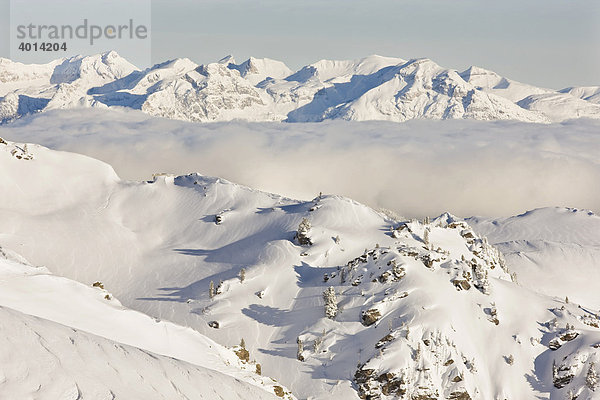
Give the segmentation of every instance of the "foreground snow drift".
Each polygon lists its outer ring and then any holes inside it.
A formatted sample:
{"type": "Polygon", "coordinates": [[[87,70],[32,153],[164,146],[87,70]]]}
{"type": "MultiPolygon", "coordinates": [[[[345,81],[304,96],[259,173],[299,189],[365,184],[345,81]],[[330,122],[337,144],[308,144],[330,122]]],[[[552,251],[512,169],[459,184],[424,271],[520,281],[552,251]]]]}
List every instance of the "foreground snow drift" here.
{"type": "Polygon", "coordinates": [[[158,355],[46,320],[31,316],[0,306],[0,317],[2,321],[0,336],[2,372],[0,390],[3,398],[18,399],[30,398],[51,400],[102,399],[163,399],[167,400],[182,399],[278,399],[276,395],[222,373],[168,357],[158,355]]]}
{"type": "Polygon", "coordinates": [[[242,362],[236,354],[190,329],[154,319],[138,312],[126,309],[98,282],[92,287],[50,274],[45,268],[28,266],[24,259],[10,251],[0,248],[0,312],[2,316],[2,331],[3,351],[1,355],[4,377],[0,386],[0,393],[11,398],[23,398],[34,393],[42,399],[69,398],[122,398],[148,399],[201,398],[211,399],[218,395],[222,398],[241,399],[251,392],[253,398],[274,398],[276,383],[269,378],[257,375],[255,364],[242,362]]]}

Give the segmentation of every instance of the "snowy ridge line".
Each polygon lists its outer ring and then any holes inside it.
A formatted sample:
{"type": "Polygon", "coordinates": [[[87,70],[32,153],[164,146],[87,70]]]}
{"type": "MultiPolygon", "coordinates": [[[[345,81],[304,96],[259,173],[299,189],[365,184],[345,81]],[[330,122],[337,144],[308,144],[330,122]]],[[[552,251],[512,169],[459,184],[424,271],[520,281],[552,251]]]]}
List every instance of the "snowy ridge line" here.
{"type": "Polygon", "coordinates": [[[215,63],[199,65],[186,58],[170,60],[141,71],[115,52],[111,51],[102,54],[64,58],[42,65],[27,65],[0,58],[0,122],[9,122],[24,115],[54,109],[85,107],[124,107],[143,111],[151,115],[174,119],[201,122],[238,120],[255,121],[317,122],[332,119],[359,121],[380,120],[400,122],[415,119],[435,119],[516,120],[535,123],[558,122],[575,118],[600,118],[597,87],[569,88],[558,91],[536,87],[511,80],[479,67],[471,67],[462,72],[441,67],[429,59],[406,60],[373,55],[362,59],[341,61],[322,60],[294,72],[277,60],[251,58],[238,65],[230,55],[215,63]]]}

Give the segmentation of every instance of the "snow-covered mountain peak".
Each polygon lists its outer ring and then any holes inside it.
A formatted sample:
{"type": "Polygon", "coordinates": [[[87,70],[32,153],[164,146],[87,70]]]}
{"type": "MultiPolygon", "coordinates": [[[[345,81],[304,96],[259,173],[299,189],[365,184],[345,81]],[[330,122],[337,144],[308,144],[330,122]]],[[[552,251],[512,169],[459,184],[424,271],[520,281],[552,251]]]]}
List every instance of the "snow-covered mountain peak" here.
{"type": "Polygon", "coordinates": [[[228,55],[218,60],[218,63],[227,65],[232,64],[236,64],[235,58],[231,55],[228,55]]]}
{"type": "Polygon", "coordinates": [[[187,58],[176,58],[153,66],[147,71],[165,70],[169,70],[176,74],[181,74],[197,68],[198,64],[194,63],[194,62],[187,58]]]}
{"type": "Polygon", "coordinates": [[[277,79],[284,79],[294,72],[286,66],[283,62],[266,58],[257,58],[251,57],[241,64],[237,65],[229,62],[228,67],[239,71],[241,76],[247,79],[255,85],[268,78],[277,79]]]}
{"type": "Polygon", "coordinates": [[[371,75],[387,67],[405,64],[405,60],[398,58],[385,57],[376,55],[372,55],[364,58],[353,60],[321,60],[306,67],[304,74],[311,72],[323,82],[333,80],[337,81],[344,80],[348,80],[350,76],[359,75],[371,75]]]}
{"type": "Polygon", "coordinates": [[[482,87],[488,87],[490,88],[495,86],[501,81],[502,77],[496,73],[492,71],[476,66],[471,66],[464,71],[459,74],[464,80],[473,84],[474,85],[482,87]]]}
{"type": "Polygon", "coordinates": [[[50,82],[55,84],[66,83],[71,83],[78,79],[85,79],[97,83],[98,79],[105,82],[119,79],[136,71],[140,71],[137,67],[130,63],[114,51],[107,52],[90,56],[75,56],[65,60],[55,68],[50,82]]]}
{"type": "Polygon", "coordinates": [[[265,58],[251,58],[238,65],[230,55],[217,62],[199,66],[186,58],[168,61],[140,71],[113,51],[91,56],[77,56],[40,66],[26,65],[4,61],[0,65],[0,104],[0,121],[7,122],[27,114],[55,108],[88,107],[128,107],[159,116],[200,122],[233,120],[304,122],[330,119],[406,121],[412,119],[453,119],[502,120],[509,119],[540,123],[583,117],[600,118],[600,105],[595,103],[599,95],[591,89],[567,90],[562,93],[513,81],[483,68],[472,67],[462,72],[444,68],[429,59],[406,60],[375,55],[355,60],[322,60],[304,67],[294,73],[282,62],[265,58]],[[155,103],[158,97],[167,99],[164,104],[155,103]],[[17,93],[18,99],[7,97],[8,93],[17,93]],[[217,85],[223,96],[215,95],[217,85]]]}

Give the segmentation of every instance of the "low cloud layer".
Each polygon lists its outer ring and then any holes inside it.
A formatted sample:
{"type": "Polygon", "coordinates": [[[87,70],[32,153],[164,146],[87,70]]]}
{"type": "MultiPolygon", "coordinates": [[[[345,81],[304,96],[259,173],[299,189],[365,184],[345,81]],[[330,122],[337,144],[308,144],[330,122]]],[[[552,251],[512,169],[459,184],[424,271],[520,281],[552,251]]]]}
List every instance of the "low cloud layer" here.
{"type": "Polygon", "coordinates": [[[155,172],[182,174],[194,172],[221,177],[259,189],[301,199],[311,199],[320,192],[345,195],[377,208],[383,207],[405,216],[437,215],[446,210],[461,216],[479,215],[504,216],[543,206],[567,206],[600,210],[600,122],[578,120],[560,124],[540,125],[511,122],[445,121],[412,121],[404,123],[334,121],[315,124],[249,123],[244,122],[199,124],[153,118],[139,112],[85,109],[47,112],[0,127],[0,136],[10,140],[38,143],[51,148],[82,153],[111,164],[123,179],[148,179],[155,172]]]}

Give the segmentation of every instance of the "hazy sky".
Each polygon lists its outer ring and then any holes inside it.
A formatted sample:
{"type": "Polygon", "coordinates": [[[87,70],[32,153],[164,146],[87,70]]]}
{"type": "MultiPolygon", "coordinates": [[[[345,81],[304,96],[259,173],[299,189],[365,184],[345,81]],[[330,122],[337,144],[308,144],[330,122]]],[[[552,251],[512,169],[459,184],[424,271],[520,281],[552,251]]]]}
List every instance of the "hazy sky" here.
{"type": "MultiPolygon", "coordinates": [[[[427,57],[446,67],[460,69],[473,65],[482,66],[514,79],[546,87],[559,88],[571,85],[600,85],[600,2],[592,0],[368,0],[308,0],[298,1],[276,0],[152,0],[152,63],[176,57],[187,57],[199,63],[214,61],[231,53],[241,62],[249,56],[274,58],[284,61],[293,69],[323,58],[338,59],[358,58],[371,54],[377,54],[404,58],[427,57]]],[[[0,0],[0,38],[7,38],[9,26],[8,0],[0,0]]],[[[10,56],[7,39],[0,42],[0,56],[10,56]]],[[[144,58],[133,53],[122,55],[134,63],[144,58]]],[[[69,1],[54,0],[63,4],[69,1]]]]}

